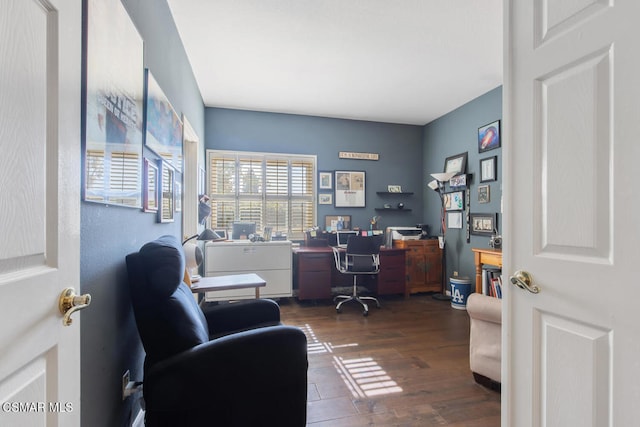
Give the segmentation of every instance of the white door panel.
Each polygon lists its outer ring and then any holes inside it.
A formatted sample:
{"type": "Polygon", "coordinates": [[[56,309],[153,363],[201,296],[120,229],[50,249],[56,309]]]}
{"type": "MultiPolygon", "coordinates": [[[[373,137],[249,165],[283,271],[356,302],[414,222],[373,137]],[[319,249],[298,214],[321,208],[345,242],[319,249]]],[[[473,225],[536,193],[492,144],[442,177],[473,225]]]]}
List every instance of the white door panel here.
{"type": "Polygon", "coordinates": [[[505,292],[503,426],[633,426],[640,418],[638,377],[640,366],[634,359],[640,349],[640,326],[636,308],[640,290],[633,280],[640,271],[637,244],[640,228],[635,217],[640,204],[640,194],[633,180],[640,150],[636,141],[640,128],[640,57],[638,53],[640,2],[626,0],[608,1],[586,0],[505,1],[507,15],[504,126],[505,237],[504,262],[505,276],[519,269],[529,271],[541,292],[537,295],[511,285],[505,292]]]}
{"type": "Polygon", "coordinates": [[[81,1],[4,0],[0,4],[0,56],[4,65],[0,68],[0,208],[0,325],[0,425],[80,425],[79,317],[76,313],[74,325],[65,329],[57,306],[60,293],[69,285],[79,291],[80,107],[81,1]]]}

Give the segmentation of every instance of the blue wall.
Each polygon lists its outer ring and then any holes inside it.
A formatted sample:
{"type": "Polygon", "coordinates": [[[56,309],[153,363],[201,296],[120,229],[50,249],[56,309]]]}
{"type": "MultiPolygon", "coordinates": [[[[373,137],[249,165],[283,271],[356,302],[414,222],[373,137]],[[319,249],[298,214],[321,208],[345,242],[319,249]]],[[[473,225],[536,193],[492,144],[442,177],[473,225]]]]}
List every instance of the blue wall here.
{"type": "MultiPolygon", "coordinates": [[[[81,385],[82,425],[99,427],[128,426],[139,409],[139,402],[131,398],[122,402],[121,381],[123,373],[129,368],[132,380],[142,380],[142,366],[144,355],[131,309],[125,263],[126,254],[136,251],[145,243],[163,234],[181,235],[181,215],[177,213],[174,223],[157,224],[155,214],[144,213],[139,209],[135,209],[83,202],[81,206],[81,265],[80,278],[83,293],[90,293],[92,297],[91,308],[82,312],[81,331],[81,385]]],[[[204,134],[204,106],[191,69],[166,3],[153,0],[124,0],[123,3],[144,41],[144,63],[151,71],[178,113],[184,113],[201,139],[204,134]]],[[[151,158],[158,158],[146,149],[144,155],[151,158]]],[[[109,0],[116,5],[120,0],[109,0]]]]}
{"type": "Polygon", "coordinates": [[[368,228],[369,220],[376,215],[381,215],[380,228],[392,225],[413,225],[422,222],[423,208],[422,126],[403,125],[294,115],[213,108],[206,108],[206,149],[213,149],[306,154],[317,155],[317,166],[319,171],[351,170],[366,172],[366,208],[336,208],[330,205],[318,205],[318,224],[323,225],[325,215],[352,215],[353,225],[368,228]],[[379,153],[379,161],[339,159],[337,154],[341,151],[379,153]],[[378,195],[376,191],[386,191],[389,184],[400,185],[404,191],[413,191],[414,195],[385,197],[378,195]],[[391,211],[379,212],[374,209],[391,202],[394,206],[401,201],[405,203],[406,212],[391,211]]]}
{"type": "MultiPolygon", "coordinates": [[[[430,173],[443,171],[445,159],[450,156],[468,151],[467,173],[472,175],[470,190],[471,194],[470,213],[498,213],[498,230],[501,230],[501,203],[502,187],[501,148],[496,149],[479,154],[477,142],[478,128],[502,118],[502,87],[500,86],[428,124],[424,128],[424,166],[426,183],[430,180],[430,173]],[[480,184],[479,160],[498,155],[498,168],[497,181],[480,184]],[[484,184],[490,185],[490,203],[480,205],[477,200],[477,187],[484,184]]],[[[451,277],[454,271],[458,271],[461,276],[468,276],[475,283],[475,268],[472,247],[488,248],[489,237],[471,235],[471,243],[466,243],[466,229],[447,229],[446,236],[447,277],[451,277]]],[[[432,229],[434,233],[439,230],[440,202],[438,194],[423,186],[425,207],[424,211],[426,223],[435,225],[432,229]]]]}

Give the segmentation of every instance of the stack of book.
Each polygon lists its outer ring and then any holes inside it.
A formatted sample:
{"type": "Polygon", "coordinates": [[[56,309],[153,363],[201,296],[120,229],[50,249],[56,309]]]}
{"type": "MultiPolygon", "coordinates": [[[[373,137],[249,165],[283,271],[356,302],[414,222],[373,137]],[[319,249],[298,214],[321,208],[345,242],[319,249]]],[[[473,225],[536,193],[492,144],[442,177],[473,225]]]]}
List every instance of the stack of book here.
{"type": "Polygon", "coordinates": [[[502,273],[500,267],[495,267],[484,265],[482,273],[482,294],[502,299],[502,273]]]}

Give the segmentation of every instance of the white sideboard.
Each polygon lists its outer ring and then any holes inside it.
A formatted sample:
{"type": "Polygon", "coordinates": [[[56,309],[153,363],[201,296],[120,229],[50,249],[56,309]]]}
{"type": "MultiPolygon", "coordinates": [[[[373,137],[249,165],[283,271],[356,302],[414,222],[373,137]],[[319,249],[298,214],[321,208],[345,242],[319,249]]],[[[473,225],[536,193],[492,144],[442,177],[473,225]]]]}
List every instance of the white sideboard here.
{"type": "MultiPolygon", "coordinates": [[[[252,242],[243,240],[239,241],[209,242],[205,246],[205,276],[218,276],[234,274],[256,273],[266,281],[266,286],[260,289],[260,296],[266,298],[288,297],[292,296],[292,254],[290,241],[252,242]]],[[[255,298],[254,289],[239,289],[235,290],[210,292],[205,293],[205,301],[213,301],[255,298]]]]}

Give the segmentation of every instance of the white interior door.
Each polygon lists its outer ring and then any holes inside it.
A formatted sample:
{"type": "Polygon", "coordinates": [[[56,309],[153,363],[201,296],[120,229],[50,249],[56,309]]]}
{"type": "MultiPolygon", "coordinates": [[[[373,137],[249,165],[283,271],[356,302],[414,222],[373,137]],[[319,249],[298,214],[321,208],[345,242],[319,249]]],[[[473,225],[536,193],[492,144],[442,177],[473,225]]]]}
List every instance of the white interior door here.
{"type": "Polygon", "coordinates": [[[58,305],[59,294],[68,286],[79,292],[80,168],[81,2],[65,0],[2,0],[0,4],[0,139],[0,377],[0,426],[80,426],[79,315],[70,327],[63,327],[58,305]]]}
{"type": "Polygon", "coordinates": [[[640,320],[638,316],[640,259],[638,255],[640,194],[636,174],[640,153],[640,51],[637,43],[640,38],[640,2],[636,0],[513,0],[505,2],[505,47],[506,57],[504,121],[506,136],[504,148],[505,226],[504,275],[513,275],[516,269],[529,271],[540,290],[538,295],[511,285],[505,291],[503,375],[504,385],[503,426],[633,426],[640,421],[640,320]]]}

